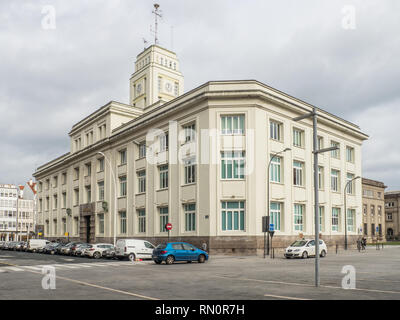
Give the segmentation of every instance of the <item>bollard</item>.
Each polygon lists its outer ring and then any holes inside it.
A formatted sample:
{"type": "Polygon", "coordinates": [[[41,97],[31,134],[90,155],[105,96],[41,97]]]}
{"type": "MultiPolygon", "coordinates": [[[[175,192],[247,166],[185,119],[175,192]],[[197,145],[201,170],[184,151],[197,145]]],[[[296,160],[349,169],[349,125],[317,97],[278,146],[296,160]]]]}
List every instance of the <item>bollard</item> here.
{"type": "Polygon", "coordinates": [[[338,254],[338,244],[336,244],[336,254],[338,254]]]}

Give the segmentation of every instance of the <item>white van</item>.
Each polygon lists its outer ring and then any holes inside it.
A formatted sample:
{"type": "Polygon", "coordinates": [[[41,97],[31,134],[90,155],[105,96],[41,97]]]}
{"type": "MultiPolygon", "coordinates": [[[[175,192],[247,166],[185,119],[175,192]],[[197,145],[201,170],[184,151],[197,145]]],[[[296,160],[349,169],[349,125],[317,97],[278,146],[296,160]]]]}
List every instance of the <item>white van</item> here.
{"type": "Polygon", "coordinates": [[[46,245],[50,243],[50,241],[42,239],[30,239],[28,242],[27,251],[34,252],[36,252],[43,249],[46,245]]]}
{"type": "Polygon", "coordinates": [[[116,244],[116,256],[120,259],[127,257],[132,261],[139,258],[146,259],[152,259],[152,254],[155,246],[149,242],[144,240],[134,239],[119,239],[116,244]]]}

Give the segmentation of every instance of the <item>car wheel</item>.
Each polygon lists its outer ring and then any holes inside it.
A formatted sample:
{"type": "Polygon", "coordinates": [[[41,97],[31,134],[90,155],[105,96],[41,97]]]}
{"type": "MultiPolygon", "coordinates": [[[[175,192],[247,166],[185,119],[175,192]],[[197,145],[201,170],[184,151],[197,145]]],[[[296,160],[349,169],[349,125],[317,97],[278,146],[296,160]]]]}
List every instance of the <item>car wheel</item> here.
{"type": "Polygon", "coordinates": [[[173,256],[171,255],[169,255],[166,259],[166,264],[169,265],[173,264],[175,260],[173,256]]]}
{"type": "Polygon", "coordinates": [[[202,253],[198,258],[198,262],[200,263],[204,263],[205,261],[205,257],[202,253]]]}
{"type": "Polygon", "coordinates": [[[303,260],[304,259],[307,259],[308,257],[308,252],[306,251],[304,251],[302,255],[303,260]]]}
{"type": "Polygon", "coordinates": [[[326,251],[324,250],[322,250],[320,256],[320,257],[324,258],[326,255],[326,251]]]}
{"type": "Polygon", "coordinates": [[[192,263],[192,261],[190,260],[188,260],[187,263],[192,263]]]}
{"type": "Polygon", "coordinates": [[[134,253],[130,253],[132,254],[129,254],[128,259],[132,262],[134,262],[136,259],[136,257],[134,253]]]}
{"type": "Polygon", "coordinates": [[[93,255],[93,258],[98,259],[102,256],[101,255],[99,252],[95,252],[93,255]]]}

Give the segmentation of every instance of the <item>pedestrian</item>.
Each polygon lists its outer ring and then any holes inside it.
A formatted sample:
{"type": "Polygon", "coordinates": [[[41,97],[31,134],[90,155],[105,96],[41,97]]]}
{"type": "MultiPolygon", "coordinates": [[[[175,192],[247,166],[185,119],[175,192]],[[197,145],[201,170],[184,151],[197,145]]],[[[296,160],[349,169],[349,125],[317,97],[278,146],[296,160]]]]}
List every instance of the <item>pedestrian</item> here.
{"type": "Polygon", "coordinates": [[[362,250],[365,250],[366,248],[367,239],[364,237],[363,236],[362,243],[362,250]]]}
{"type": "Polygon", "coordinates": [[[360,253],[361,247],[361,245],[362,241],[360,237],[357,239],[357,248],[360,253]]]}
{"type": "Polygon", "coordinates": [[[206,252],[207,250],[207,243],[205,242],[203,242],[202,246],[202,250],[206,252]]]}

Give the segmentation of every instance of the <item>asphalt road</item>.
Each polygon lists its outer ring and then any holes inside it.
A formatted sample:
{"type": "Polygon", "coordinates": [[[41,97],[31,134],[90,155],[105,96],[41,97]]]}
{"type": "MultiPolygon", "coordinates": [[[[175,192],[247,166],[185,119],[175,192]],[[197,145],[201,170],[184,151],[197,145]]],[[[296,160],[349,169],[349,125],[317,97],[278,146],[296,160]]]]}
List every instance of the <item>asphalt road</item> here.
{"type": "Polygon", "coordinates": [[[251,256],[242,257],[222,256],[211,256],[209,261],[203,264],[195,263],[177,263],[171,266],[155,264],[151,261],[136,262],[101,259],[97,260],[85,258],[6,251],[0,251],[0,300],[29,299],[132,299],[147,300],[160,299],[175,300],[190,299],[219,300],[242,299],[246,300],[275,299],[281,300],[336,299],[400,299],[400,247],[395,246],[379,250],[369,247],[366,252],[361,253],[354,251],[329,254],[326,258],[321,259],[321,288],[314,288],[314,259],[285,259],[281,257],[273,259],[251,256]],[[42,289],[42,268],[49,265],[54,266],[56,273],[56,289],[42,289]],[[342,289],[342,280],[345,275],[341,273],[343,266],[354,266],[356,273],[356,289],[342,289]]]}

